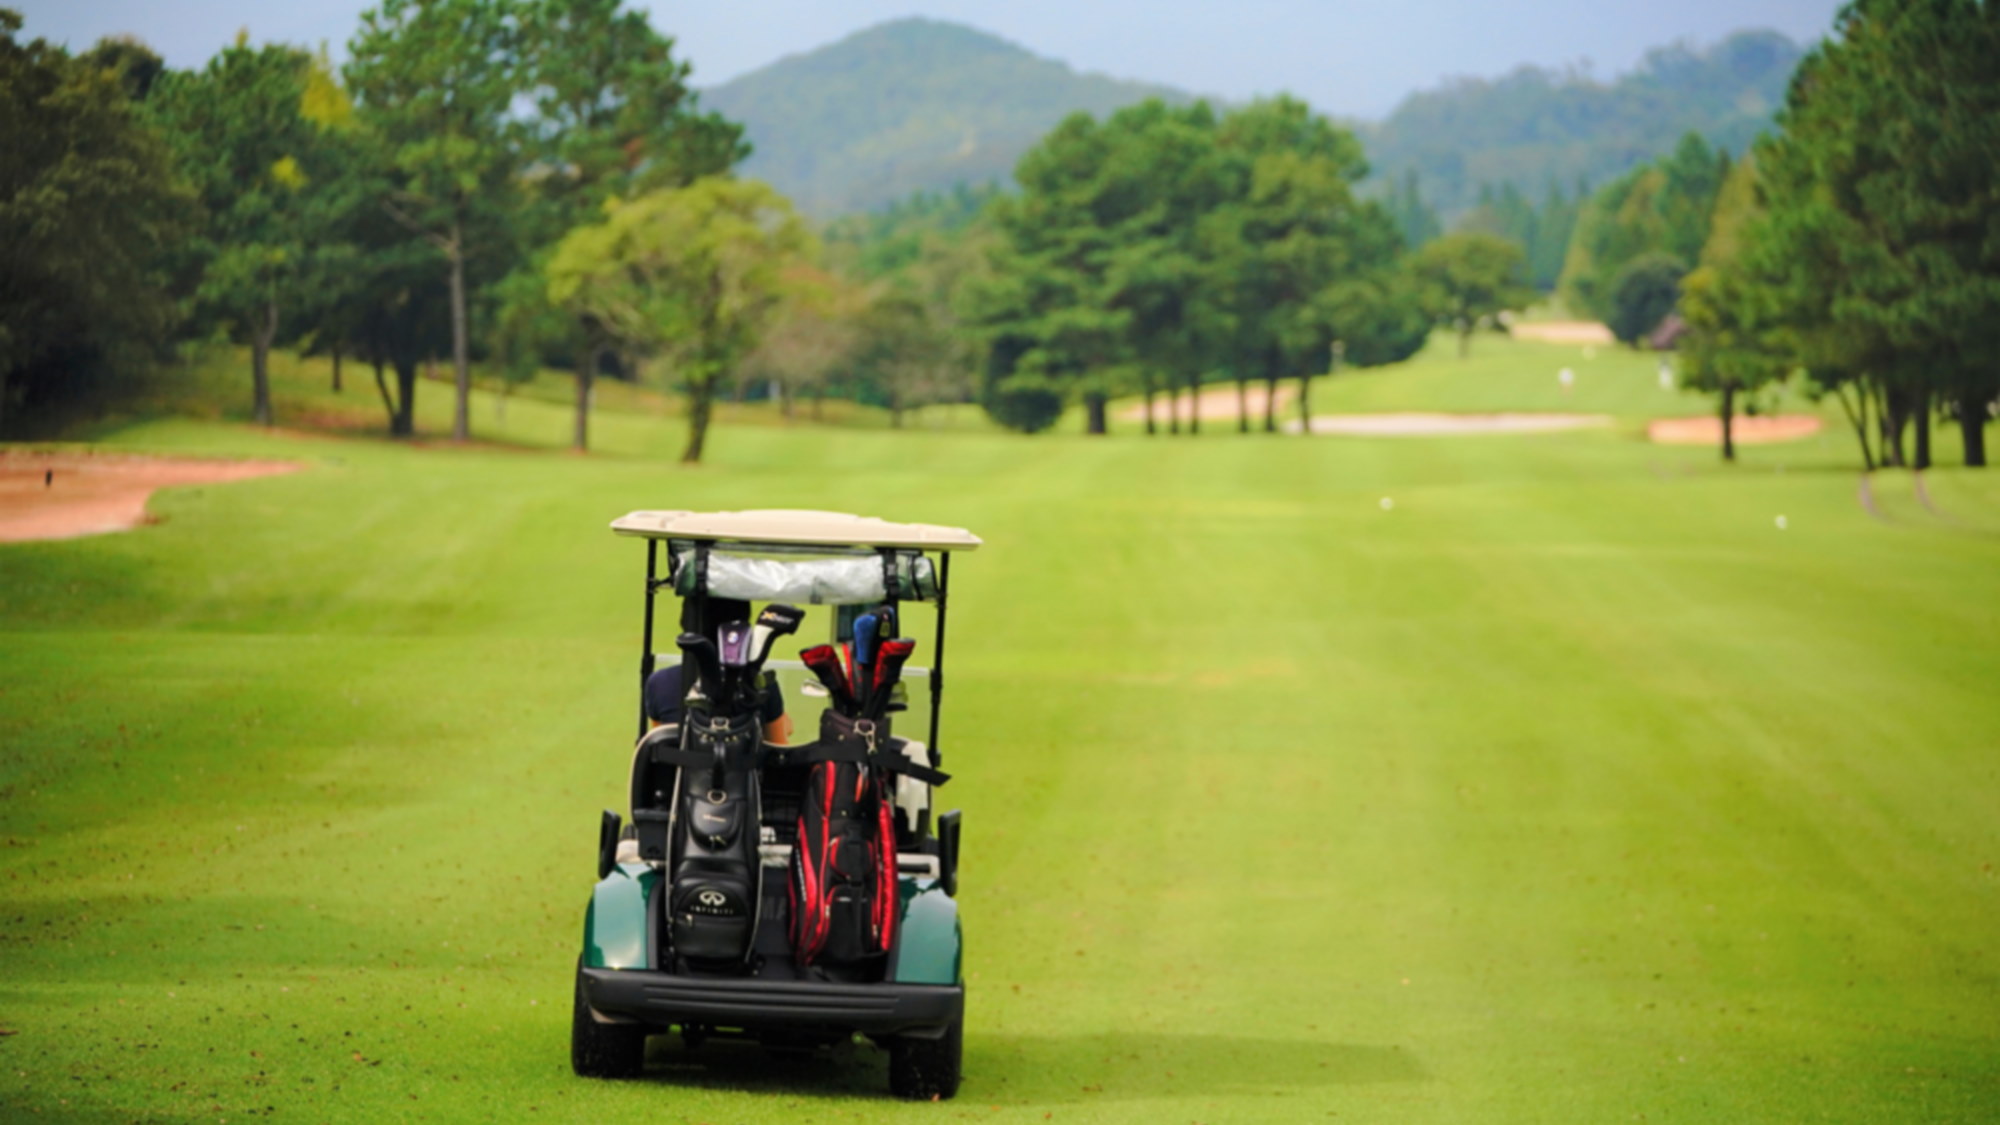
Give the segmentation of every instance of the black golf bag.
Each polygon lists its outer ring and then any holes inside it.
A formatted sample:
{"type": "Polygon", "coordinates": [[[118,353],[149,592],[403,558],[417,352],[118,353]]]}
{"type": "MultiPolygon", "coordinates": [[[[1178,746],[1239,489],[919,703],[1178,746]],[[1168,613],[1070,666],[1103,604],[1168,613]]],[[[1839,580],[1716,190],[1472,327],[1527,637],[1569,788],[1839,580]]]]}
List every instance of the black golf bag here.
{"type": "Polygon", "coordinates": [[[762,823],[758,765],[763,742],[757,712],[725,717],[691,708],[683,724],[681,745],[670,757],[679,766],[665,903],[672,953],[697,967],[716,969],[740,965],[749,957],[761,894],[760,836],[762,823]]]}

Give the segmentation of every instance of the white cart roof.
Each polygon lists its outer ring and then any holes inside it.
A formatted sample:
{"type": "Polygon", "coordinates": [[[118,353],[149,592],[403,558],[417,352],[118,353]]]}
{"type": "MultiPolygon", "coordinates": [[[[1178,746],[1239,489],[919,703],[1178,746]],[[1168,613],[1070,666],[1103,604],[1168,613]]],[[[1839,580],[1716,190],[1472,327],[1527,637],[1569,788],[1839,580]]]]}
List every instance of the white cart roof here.
{"type": "Polygon", "coordinates": [[[974,551],[983,541],[965,529],[926,524],[900,523],[843,513],[805,510],[754,510],[730,512],[634,511],[610,523],[613,531],[620,535],[658,539],[681,539],[793,545],[886,547],[974,551]]]}

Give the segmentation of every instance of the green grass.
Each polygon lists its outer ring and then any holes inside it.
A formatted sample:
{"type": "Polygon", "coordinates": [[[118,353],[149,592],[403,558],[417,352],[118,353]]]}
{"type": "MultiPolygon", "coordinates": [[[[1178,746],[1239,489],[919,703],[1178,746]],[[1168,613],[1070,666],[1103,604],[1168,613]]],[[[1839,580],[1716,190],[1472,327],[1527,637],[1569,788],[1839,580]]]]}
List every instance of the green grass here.
{"type": "MultiPolygon", "coordinates": [[[[974,429],[893,433],[735,417],[718,429],[709,465],[677,467],[678,419],[607,410],[604,453],[584,458],[513,448],[406,447],[160,419],[99,434],[119,447],[302,458],[310,472],[156,495],[161,523],[124,536],[0,547],[0,1028],[0,1120],[1104,1121],[1986,1121],[2000,1115],[2000,474],[1952,469],[1926,474],[1927,507],[1903,474],[1877,474],[1869,515],[1843,437],[1745,450],[1743,464],[1634,440],[1638,419],[1703,407],[1652,385],[1648,360],[1601,352],[1623,375],[1580,374],[1575,407],[1619,415],[1607,432],[1446,440],[1022,438],[974,429]],[[645,1081],[610,1085],[569,1076],[566,1009],[600,810],[622,800],[642,552],[602,526],[630,507],[827,507],[973,527],[990,545],[956,565],[946,803],[966,808],[969,1019],[965,1090],[948,1106],[891,1103],[874,1049],[794,1067],[721,1046],[691,1061],[666,1048],[645,1081]]],[[[1322,409],[1542,409],[1561,350],[1481,338],[1466,366],[1444,357],[1320,384],[1322,409]]],[[[523,396],[507,407],[521,446],[561,445],[564,408],[523,396]]]]}

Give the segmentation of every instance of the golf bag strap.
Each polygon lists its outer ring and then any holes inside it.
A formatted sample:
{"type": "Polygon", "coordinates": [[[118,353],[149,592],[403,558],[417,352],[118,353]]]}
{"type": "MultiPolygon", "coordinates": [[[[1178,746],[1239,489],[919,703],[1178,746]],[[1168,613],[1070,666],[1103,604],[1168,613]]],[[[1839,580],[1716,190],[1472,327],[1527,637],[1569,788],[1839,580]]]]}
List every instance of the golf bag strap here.
{"type": "Polygon", "coordinates": [[[899,754],[884,753],[877,754],[873,764],[876,768],[887,773],[905,775],[934,786],[942,785],[950,780],[950,775],[936,769],[913,762],[899,754]]]}
{"type": "Polygon", "coordinates": [[[839,739],[830,741],[824,740],[788,747],[787,754],[792,761],[802,764],[815,764],[827,762],[840,762],[868,764],[874,753],[865,741],[858,739],[839,739]]]}
{"type": "Polygon", "coordinates": [[[787,747],[783,750],[789,761],[804,764],[827,762],[842,762],[868,765],[879,772],[906,775],[934,786],[945,784],[951,777],[946,773],[911,761],[902,755],[871,747],[864,739],[849,737],[787,747]]]}
{"type": "Polygon", "coordinates": [[[706,768],[715,766],[716,756],[713,747],[718,740],[723,744],[723,762],[726,768],[737,769],[757,768],[764,765],[767,758],[758,725],[753,717],[734,719],[721,728],[684,721],[677,729],[678,737],[666,737],[662,733],[676,728],[663,727],[649,733],[641,744],[651,743],[649,754],[651,762],[685,768],[706,768]]]}

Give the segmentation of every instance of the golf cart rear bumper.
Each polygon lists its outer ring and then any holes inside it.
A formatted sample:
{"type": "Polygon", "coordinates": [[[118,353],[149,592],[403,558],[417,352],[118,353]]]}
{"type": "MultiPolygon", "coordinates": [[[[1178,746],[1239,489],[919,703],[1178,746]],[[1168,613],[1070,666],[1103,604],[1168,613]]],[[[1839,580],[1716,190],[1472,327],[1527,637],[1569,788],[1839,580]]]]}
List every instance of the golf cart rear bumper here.
{"type": "Polygon", "coordinates": [[[628,1019],[659,1026],[682,1023],[751,1029],[787,1027],[845,1028],[869,1034],[890,1034],[942,1028],[961,1019],[964,996],[963,985],[871,984],[691,978],[654,971],[587,968],[582,970],[588,1004],[603,1016],[628,1019]]]}

